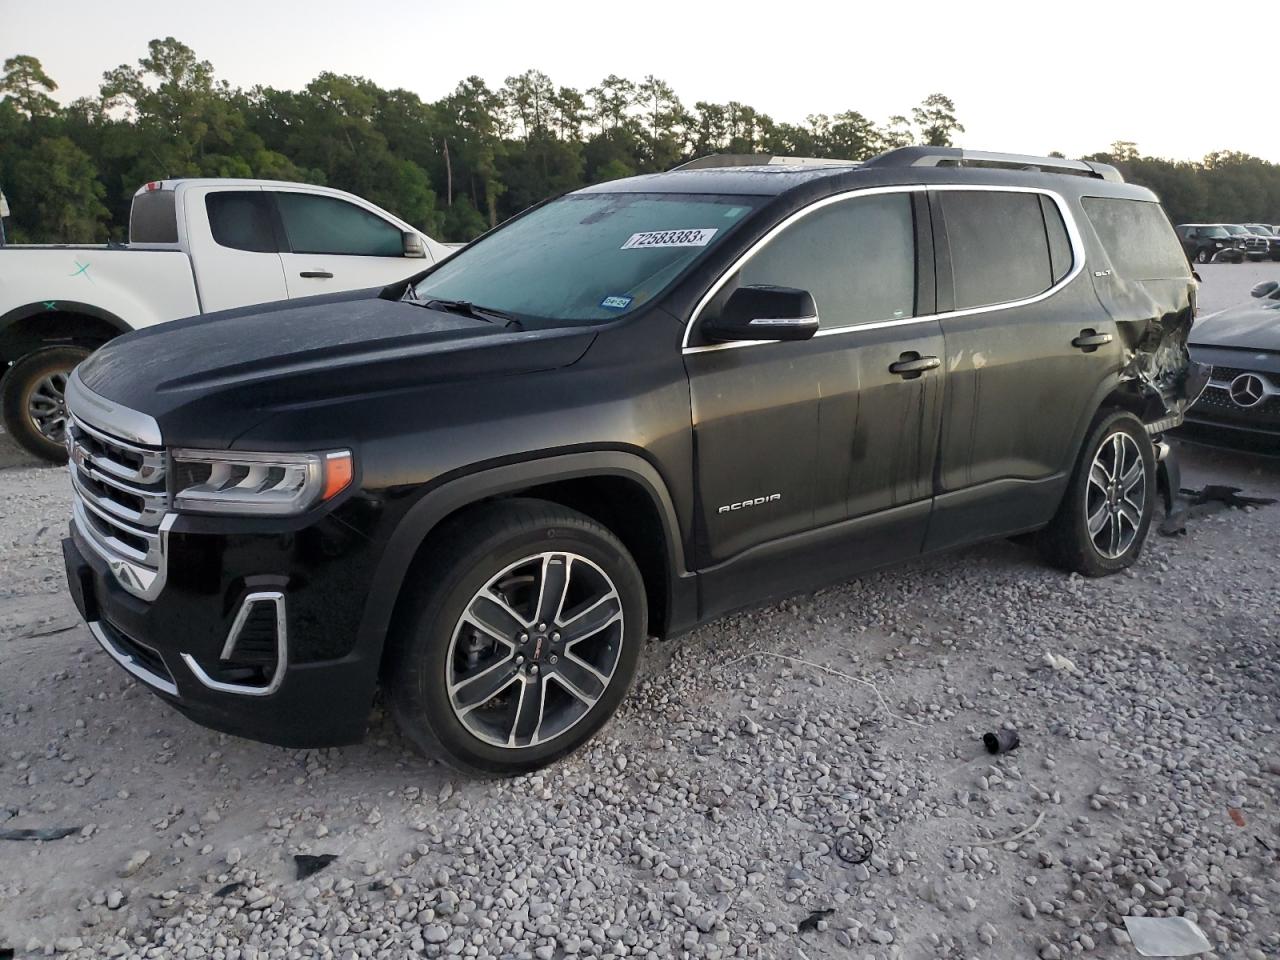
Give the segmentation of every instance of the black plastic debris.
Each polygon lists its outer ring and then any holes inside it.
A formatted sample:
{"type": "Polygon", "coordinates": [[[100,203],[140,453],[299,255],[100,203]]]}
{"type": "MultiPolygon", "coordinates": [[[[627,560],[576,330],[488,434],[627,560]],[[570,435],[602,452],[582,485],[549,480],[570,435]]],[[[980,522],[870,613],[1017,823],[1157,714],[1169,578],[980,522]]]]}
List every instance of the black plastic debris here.
{"type": "Polygon", "coordinates": [[[79,826],[66,827],[18,829],[7,828],[0,830],[0,839],[20,841],[49,841],[58,840],[78,833],[83,829],[79,826]]]}
{"type": "Polygon", "coordinates": [[[848,863],[856,865],[869,860],[874,850],[874,843],[868,835],[860,831],[847,831],[836,837],[835,852],[840,859],[848,863]]]}
{"type": "Polygon", "coordinates": [[[831,916],[834,912],[834,908],[824,908],[810,912],[810,914],[799,922],[797,926],[797,931],[802,933],[808,931],[816,930],[818,926],[819,921],[831,916]]]}
{"type": "Polygon", "coordinates": [[[1016,749],[1020,743],[1020,739],[1016,730],[1004,729],[995,732],[989,732],[983,735],[983,743],[990,754],[1002,754],[1016,749]]]}
{"type": "Polygon", "coordinates": [[[324,869],[338,858],[335,854],[312,855],[300,855],[294,856],[297,872],[296,879],[301,880],[305,879],[324,869]]]}
{"type": "Polygon", "coordinates": [[[246,883],[242,881],[236,881],[228,884],[218,889],[214,895],[219,898],[224,898],[245,887],[246,883]]]}
{"type": "Polygon", "coordinates": [[[1238,487],[1210,484],[1200,490],[1182,489],[1181,494],[1189,502],[1185,508],[1169,515],[1158,527],[1158,533],[1168,537],[1186,534],[1186,521],[1211,515],[1225,509],[1240,509],[1272,505],[1276,499],[1242,495],[1238,487]]]}

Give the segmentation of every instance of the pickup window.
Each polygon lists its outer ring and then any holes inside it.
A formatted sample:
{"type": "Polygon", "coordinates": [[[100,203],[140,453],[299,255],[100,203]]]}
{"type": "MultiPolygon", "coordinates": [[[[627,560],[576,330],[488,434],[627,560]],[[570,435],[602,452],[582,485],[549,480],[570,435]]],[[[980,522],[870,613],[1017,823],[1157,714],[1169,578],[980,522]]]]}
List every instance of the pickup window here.
{"type": "Polygon", "coordinates": [[[148,190],[134,195],[131,209],[129,230],[130,242],[136,244],[178,243],[178,237],[174,190],[148,190]]]}
{"type": "Polygon", "coordinates": [[[274,194],[292,252],[300,254],[321,254],[390,257],[404,256],[403,234],[396,226],[355,205],[336,198],[321,195],[281,191],[274,194]]]}
{"type": "Polygon", "coordinates": [[[268,199],[262,191],[228,191],[211,193],[206,198],[206,209],[213,239],[219,246],[254,252],[278,252],[272,225],[268,199]]]}

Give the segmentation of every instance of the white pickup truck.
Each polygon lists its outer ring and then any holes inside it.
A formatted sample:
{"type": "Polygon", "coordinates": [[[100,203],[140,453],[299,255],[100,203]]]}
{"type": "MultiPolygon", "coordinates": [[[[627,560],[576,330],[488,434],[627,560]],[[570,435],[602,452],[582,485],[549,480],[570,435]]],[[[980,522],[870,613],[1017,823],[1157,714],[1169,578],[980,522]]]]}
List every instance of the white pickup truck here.
{"type": "Polygon", "coordinates": [[[148,182],[132,198],[128,245],[82,246],[2,246],[0,250],[0,391],[5,428],[26,450],[54,462],[64,459],[66,412],[62,392],[70,370],[93,349],[121,333],[195,314],[317,294],[385,285],[406,278],[448,255],[457,246],[438,243],[374,204],[341,191],[311,185],[259,180],[193,179],[148,182]]]}

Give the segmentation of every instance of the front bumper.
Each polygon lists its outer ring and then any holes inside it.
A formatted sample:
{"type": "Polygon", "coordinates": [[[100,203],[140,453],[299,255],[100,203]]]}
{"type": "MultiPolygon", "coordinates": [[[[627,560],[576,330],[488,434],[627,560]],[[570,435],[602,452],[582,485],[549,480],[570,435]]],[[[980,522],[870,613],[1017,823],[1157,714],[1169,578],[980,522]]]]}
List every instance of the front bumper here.
{"type": "Polygon", "coordinates": [[[367,543],[343,525],[328,521],[292,534],[220,533],[204,528],[213,521],[179,516],[169,532],[168,583],[152,600],[143,599],[124,589],[104,558],[73,521],[62,550],[72,599],[98,642],[118,664],[191,719],[215,730],[296,749],[354,743],[363,737],[375,686],[380,650],[365,649],[355,638],[366,585],[361,583],[362,555],[367,543]],[[278,639],[283,640],[270,682],[253,688],[226,681],[219,671],[230,637],[241,635],[246,599],[273,597],[268,607],[280,613],[278,639]]]}

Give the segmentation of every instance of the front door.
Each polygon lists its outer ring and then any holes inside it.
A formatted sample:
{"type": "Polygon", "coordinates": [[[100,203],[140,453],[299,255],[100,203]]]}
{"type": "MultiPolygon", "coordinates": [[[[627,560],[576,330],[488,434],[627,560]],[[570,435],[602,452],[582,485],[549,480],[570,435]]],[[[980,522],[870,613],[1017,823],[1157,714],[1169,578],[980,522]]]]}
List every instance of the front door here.
{"type": "Polygon", "coordinates": [[[928,515],[940,412],[944,344],[935,320],[916,316],[932,313],[932,267],[918,271],[917,219],[928,244],[927,207],[908,191],[854,194],[822,201],[798,213],[730,273],[695,322],[685,357],[692,402],[698,518],[696,563],[703,573],[703,615],[710,615],[920,552],[928,515]],[[779,285],[809,290],[821,317],[819,333],[809,341],[710,343],[699,336],[701,322],[716,316],[731,292],[741,285],[779,285]]]}

